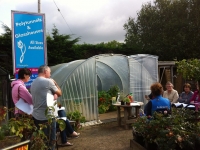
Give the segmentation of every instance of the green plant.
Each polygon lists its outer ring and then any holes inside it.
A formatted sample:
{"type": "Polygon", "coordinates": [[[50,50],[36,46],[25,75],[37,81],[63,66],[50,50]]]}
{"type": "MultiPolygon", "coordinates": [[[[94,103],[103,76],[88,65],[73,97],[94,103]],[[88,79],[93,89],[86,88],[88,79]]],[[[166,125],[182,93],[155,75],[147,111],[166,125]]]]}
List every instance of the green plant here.
{"type": "Polygon", "coordinates": [[[124,102],[129,103],[132,101],[127,97],[126,96],[123,100],[124,102]]]}
{"type": "Polygon", "coordinates": [[[117,110],[117,106],[111,104],[109,107],[109,110],[107,111],[116,111],[117,110]]]}
{"type": "MultiPolygon", "coordinates": [[[[46,144],[50,139],[50,137],[46,137],[46,136],[43,131],[44,127],[45,128],[52,123],[52,118],[54,118],[56,117],[51,114],[55,109],[52,107],[46,109],[45,113],[48,119],[48,122],[45,124],[40,124],[40,128],[38,129],[35,125],[32,116],[24,114],[21,117],[11,118],[7,121],[4,125],[0,126],[0,140],[4,138],[5,136],[10,135],[15,135],[19,137],[23,140],[27,140],[30,139],[30,148],[31,150],[46,149],[48,148],[46,144]],[[47,113],[51,111],[51,113],[49,113],[47,113]]],[[[62,120],[57,120],[60,130],[63,130],[65,127],[65,122],[62,120]]],[[[0,114],[2,114],[1,116],[6,116],[7,112],[1,111],[1,108],[0,110],[0,114]]],[[[14,112],[14,108],[10,109],[7,111],[13,112],[14,112]]],[[[2,118],[4,117],[0,117],[2,122],[2,118]]]]}
{"type": "Polygon", "coordinates": [[[67,113],[67,119],[68,117],[70,121],[71,120],[77,121],[75,123],[74,129],[77,130],[81,128],[83,126],[79,123],[83,123],[86,122],[86,118],[81,114],[83,113],[80,113],[77,109],[76,111],[67,113]]]}
{"type": "Polygon", "coordinates": [[[195,79],[196,81],[200,81],[200,75],[199,77],[200,71],[200,60],[198,59],[190,59],[188,60],[184,59],[181,61],[176,61],[177,68],[177,72],[181,74],[182,74],[183,78],[186,79],[195,79]]]}
{"type": "Polygon", "coordinates": [[[99,113],[105,113],[108,109],[109,111],[109,108],[111,104],[112,103],[110,94],[108,92],[104,91],[99,91],[98,94],[98,103],[99,113]]]}
{"type": "Polygon", "coordinates": [[[120,91],[119,87],[116,85],[113,86],[112,85],[108,91],[108,93],[109,93],[111,97],[116,97],[117,96],[119,91],[120,91]]]}
{"type": "Polygon", "coordinates": [[[137,119],[133,124],[134,132],[141,134],[145,142],[150,143],[156,143],[158,147],[158,149],[167,150],[169,149],[169,144],[171,149],[176,149],[177,146],[183,149],[183,148],[187,149],[189,146],[191,149],[195,149],[195,145],[200,143],[196,142],[199,139],[200,135],[200,123],[198,122],[200,113],[196,113],[192,110],[181,108],[172,108],[172,115],[168,115],[155,112],[153,116],[144,116],[137,119]]]}
{"type": "Polygon", "coordinates": [[[2,122],[6,120],[5,119],[7,112],[7,108],[6,107],[2,107],[1,105],[0,110],[0,140],[3,140],[6,134],[7,130],[6,129],[6,125],[3,125],[2,122]]]}
{"type": "Polygon", "coordinates": [[[106,111],[110,108],[104,105],[100,105],[99,108],[99,114],[102,114],[106,112],[106,111]]]}
{"type": "Polygon", "coordinates": [[[80,113],[77,109],[76,111],[67,113],[67,118],[69,118],[69,120],[81,121],[79,122],[84,123],[86,120],[84,116],[83,117],[82,113],[80,113]]]}

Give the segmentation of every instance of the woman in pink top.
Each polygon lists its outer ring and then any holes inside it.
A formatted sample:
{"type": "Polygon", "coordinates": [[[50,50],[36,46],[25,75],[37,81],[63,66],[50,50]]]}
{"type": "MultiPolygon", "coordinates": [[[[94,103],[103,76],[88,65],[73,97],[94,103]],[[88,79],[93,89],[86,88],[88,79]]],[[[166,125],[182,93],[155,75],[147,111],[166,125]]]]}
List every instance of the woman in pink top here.
{"type": "Polygon", "coordinates": [[[197,112],[200,106],[200,96],[199,87],[199,83],[197,83],[197,91],[195,91],[191,99],[190,100],[190,104],[194,104],[195,105],[195,109],[197,112]]]}
{"type": "MultiPolygon", "coordinates": [[[[26,68],[23,68],[19,70],[18,75],[18,79],[14,81],[13,80],[11,84],[12,90],[12,98],[15,105],[21,97],[26,103],[28,103],[29,105],[33,104],[32,100],[32,96],[27,89],[24,83],[29,81],[30,80],[31,72],[30,70],[26,68]]],[[[24,112],[15,107],[15,116],[19,116],[23,114],[24,114],[24,112]]]]}

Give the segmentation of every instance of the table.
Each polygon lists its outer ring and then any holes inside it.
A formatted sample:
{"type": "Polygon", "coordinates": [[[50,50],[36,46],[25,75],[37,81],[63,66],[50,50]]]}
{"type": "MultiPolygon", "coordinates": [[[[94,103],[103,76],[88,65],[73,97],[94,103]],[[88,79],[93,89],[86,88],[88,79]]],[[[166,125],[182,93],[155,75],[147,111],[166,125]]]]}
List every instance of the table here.
{"type": "Polygon", "coordinates": [[[131,105],[126,105],[116,104],[118,103],[112,105],[118,106],[117,107],[117,120],[118,126],[121,126],[122,124],[121,113],[120,108],[124,108],[124,125],[125,129],[128,129],[129,124],[133,123],[138,116],[139,112],[139,110],[143,104],[143,102],[139,102],[135,103],[131,103],[131,105]],[[131,111],[134,106],[135,110],[135,119],[133,116],[132,118],[131,111]]]}

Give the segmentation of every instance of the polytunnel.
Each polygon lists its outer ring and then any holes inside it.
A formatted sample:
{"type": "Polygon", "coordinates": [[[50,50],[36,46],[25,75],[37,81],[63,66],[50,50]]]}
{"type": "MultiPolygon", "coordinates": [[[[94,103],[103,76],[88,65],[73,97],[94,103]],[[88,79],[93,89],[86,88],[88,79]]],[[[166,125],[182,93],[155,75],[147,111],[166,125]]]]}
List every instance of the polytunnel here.
{"type": "Polygon", "coordinates": [[[60,103],[64,106],[67,112],[71,112],[77,110],[81,112],[85,116],[87,121],[99,122],[98,105],[98,91],[104,90],[107,91],[110,87],[117,84],[124,95],[131,93],[133,93],[134,100],[146,103],[144,96],[150,94],[150,85],[153,83],[158,81],[158,57],[153,55],[144,54],[140,54],[128,56],[123,55],[119,54],[100,54],[102,55],[97,55],[85,60],[78,60],[53,66],[51,67],[52,77],[58,84],[61,88],[62,92],[62,96],[58,99],[60,103]]]}

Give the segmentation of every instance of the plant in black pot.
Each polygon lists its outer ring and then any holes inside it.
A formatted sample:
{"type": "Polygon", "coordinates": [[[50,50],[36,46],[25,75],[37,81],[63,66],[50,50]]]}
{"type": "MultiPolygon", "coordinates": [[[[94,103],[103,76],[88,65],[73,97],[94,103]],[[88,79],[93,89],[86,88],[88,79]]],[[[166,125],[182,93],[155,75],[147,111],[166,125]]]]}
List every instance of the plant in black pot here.
{"type": "Polygon", "coordinates": [[[119,100],[121,101],[121,105],[125,105],[127,101],[128,102],[129,102],[125,94],[121,91],[120,93],[120,97],[119,100]]]}
{"type": "Polygon", "coordinates": [[[123,101],[127,104],[125,105],[130,105],[130,101],[131,102],[129,98],[127,97],[125,97],[123,101]]]}

